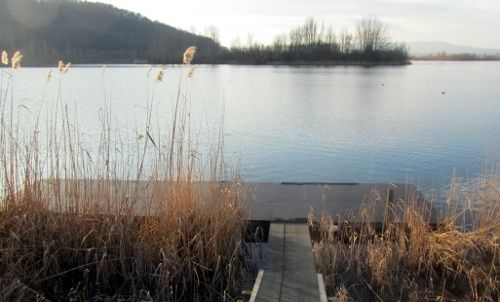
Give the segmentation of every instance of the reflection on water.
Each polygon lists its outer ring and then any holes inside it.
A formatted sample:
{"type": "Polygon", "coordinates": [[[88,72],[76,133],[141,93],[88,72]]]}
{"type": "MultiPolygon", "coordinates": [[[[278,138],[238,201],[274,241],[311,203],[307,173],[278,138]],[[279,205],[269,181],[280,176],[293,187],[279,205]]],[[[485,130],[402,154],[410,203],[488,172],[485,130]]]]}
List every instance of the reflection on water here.
{"type": "MultiPolygon", "coordinates": [[[[485,156],[500,151],[500,64],[489,62],[431,62],[417,62],[410,66],[369,68],[363,67],[199,66],[192,80],[183,82],[189,87],[193,118],[201,132],[215,130],[219,122],[224,101],[225,115],[225,140],[226,156],[233,162],[240,160],[244,178],[253,181],[283,181],[402,182],[409,175],[427,188],[445,183],[455,169],[460,176],[472,176],[481,170],[485,156]]],[[[134,141],[137,130],[144,126],[146,101],[153,99],[154,118],[158,130],[169,124],[180,73],[180,67],[167,67],[165,81],[158,86],[146,78],[147,66],[109,66],[102,76],[100,67],[76,67],[62,80],[62,95],[81,125],[80,129],[89,143],[96,143],[99,130],[99,109],[104,107],[104,96],[108,97],[116,127],[124,138],[134,141]]],[[[18,104],[34,109],[40,104],[45,90],[45,103],[56,97],[59,83],[57,77],[44,89],[45,68],[24,68],[15,74],[14,90],[18,104]]],[[[33,112],[19,110],[19,119],[25,124],[33,120],[33,112]]],[[[200,142],[207,142],[203,133],[200,142]]]]}

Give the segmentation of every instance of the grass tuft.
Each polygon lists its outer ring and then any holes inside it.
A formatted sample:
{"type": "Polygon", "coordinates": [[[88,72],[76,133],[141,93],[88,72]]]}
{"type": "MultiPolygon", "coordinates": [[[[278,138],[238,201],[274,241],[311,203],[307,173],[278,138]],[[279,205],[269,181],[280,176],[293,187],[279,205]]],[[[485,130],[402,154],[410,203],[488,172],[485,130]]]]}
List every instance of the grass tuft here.
{"type": "MultiPolygon", "coordinates": [[[[179,87],[171,133],[165,136],[155,135],[151,125],[152,99],[148,100],[147,123],[139,139],[132,143],[137,151],[126,158],[121,157],[119,147],[125,145],[112,127],[112,116],[107,105],[100,110],[101,132],[98,152],[92,152],[80,139],[78,127],[70,117],[68,108],[59,93],[45,126],[36,123],[34,130],[20,129],[13,114],[15,101],[12,91],[2,90],[0,144],[0,297],[1,301],[121,300],[200,301],[230,301],[239,296],[240,285],[245,275],[243,241],[246,214],[239,177],[229,178],[222,157],[222,141],[217,142],[208,168],[196,155],[197,144],[193,139],[189,114],[189,101],[183,88],[179,87]]],[[[66,73],[70,65],[60,61],[58,69],[61,74],[66,73]]],[[[11,82],[3,87],[12,87],[14,74],[4,74],[11,82]]]]}
{"type": "Polygon", "coordinates": [[[368,211],[358,223],[348,223],[345,219],[324,215],[318,221],[313,217],[309,218],[310,225],[320,234],[319,239],[314,244],[314,252],[318,271],[324,275],[327,292],[341,301],[371,300],[376,301],[498,301],[500,297],[500,175],[494,174],[481,180],[476,188],[461,191],[456,183],[452,184],[448,197],[447,207],[440,223],[436,228],[431,226],[425,207],[418,203],[416,195],[410,193],[410,199],[402,202],[399,219],[387,220],[383,232],[376,232],[368,211]],[[339,226],[339,232],[332,231],[339,226]]]}

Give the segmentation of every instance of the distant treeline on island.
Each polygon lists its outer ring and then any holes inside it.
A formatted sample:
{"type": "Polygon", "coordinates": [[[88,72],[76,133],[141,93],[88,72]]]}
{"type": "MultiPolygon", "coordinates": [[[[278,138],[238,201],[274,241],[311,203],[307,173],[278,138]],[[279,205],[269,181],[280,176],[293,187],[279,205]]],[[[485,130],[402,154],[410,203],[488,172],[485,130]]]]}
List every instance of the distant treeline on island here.
{"type": "Polygon", "coordinates": [[[439,53],[423,55],[416,56],[412,56],[412,60],[438,61],[500,61],[500,54],[489,54],[467,53],[457,53],[449,54],[445,52],[439,52],[439,53]]]}
{"type": "Polygon", "coordinates": [[[196,63],[215,64],[219,63],[238,64],[406,64],[409,59],[408,51],[405,45],[391,42],[385,25],[373,17],[363,19],[357,24],[355,32],[343,31],[336,33],[331,26],[327,27],[308,17],[303,25],[291,30],[288,34],[278,35],[270,45],[255,43],[250,35],[244,44],[236,40],[229,48],[219,45],[217,29],[212,30],[207,36],[198,35],[157,22],[152,21],[140,15],[105,4],[72,0],[0,0],[0,50],[6,49],[11,52],[21,50],[24,55],[24,65],[33,66],[54,65],[59,59],[78,64],[144,63],[151,64],[161,64],[180,63],[181,55],[186,48],[193,45],[198,47],[196,63]]]}
{"type": "Polygon", "coordinates": [[[234,43],[224,59],[229,62],[256,64],[277,64],[318,63],[322,64],[341,63],[361,63],[374,64],[378,63],[393,64],[404,64],[408,62],[409,58],[407,47],[403,44],[398,44],[391,42],[385,25],[373,16],[361,20],[357,25],[354,34],[344,30],[336,34],[331,26],[327,27],[319,23],[313,18],[307,18],[303,25],[291,30],[288,34],[284,34],[276,37],[271,45],[265,45],[254,43],[250,39],[244,47],[234,43]]]}

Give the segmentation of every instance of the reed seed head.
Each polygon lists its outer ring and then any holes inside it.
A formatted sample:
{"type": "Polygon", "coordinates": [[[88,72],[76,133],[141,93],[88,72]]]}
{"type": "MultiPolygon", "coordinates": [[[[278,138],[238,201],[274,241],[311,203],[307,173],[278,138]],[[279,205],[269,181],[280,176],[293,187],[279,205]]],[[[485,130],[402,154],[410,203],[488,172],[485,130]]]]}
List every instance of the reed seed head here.
{"type": "Polygon", "coordinates": [[[59,73],[65,74],[63,73],[68,73],[70,66],[71,68],[71,63],[64,64],[64,63],[61,59],[58,64],[57,62],[57,70],[59,70],[59,73]]]}
{"type": "Polygon", "coordinates": [[[187,77],[189,78],[193,78],[192,77],[197,67],[195,66],[191,66],[188,71],[187,77]]]}
{"type": "Polygon", "coordinates": [[[7,65],[9,64],[9,60],[7,51],[3,50],[2,53],[1,57],[1,61],[3,65],[7,65]]]}
{"type": "Polygon", "coordinates": [[[191,46],[187,48],[183,55],[183,63],[186,64],[190,64],[197,50],[198,49],[194,46],[191,46]]]}
{"type": "Polygon", "coordinates": [[[156,82],[158,83],[162,81],[164,78],[165,72],[165,68],[163,67],[161,67],[158,71],[156,78],[156,82]]]}
{"type": "Polygon", "coordinates": [[[53,71],[49,70],[46,76],[46,83],[50,82],[50,81],[52,77],[52,72],[53,71]]]}
{"type": "Polygon", "coordinates": [[[62,71],[63,74],[66,74],[68,72],[71,65],[71,63],[67,63],[62,71]]]}
{"type": "Polygon", "coordinates": [[[58,69],[59,73],[64,74],[66,74],[68,72],[71,65],[71,64],[69,61],[66,65],[61,59],[58,63],[58,69]]]}
{"type": "Polygon", "coordinates": [[[16,51],[12,57],[11,61],[12,65],[12,69],[19,69],[21,66],[21,62],[24,56],[22,55],[20,51],[16,51]]]}

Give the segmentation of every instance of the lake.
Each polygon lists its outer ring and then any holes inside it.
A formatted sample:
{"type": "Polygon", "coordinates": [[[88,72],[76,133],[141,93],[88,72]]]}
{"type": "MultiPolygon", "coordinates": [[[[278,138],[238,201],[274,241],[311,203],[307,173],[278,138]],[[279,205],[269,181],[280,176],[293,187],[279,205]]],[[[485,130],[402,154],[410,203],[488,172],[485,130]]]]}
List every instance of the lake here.
{"type": "MultiPolygon", "coordinates": [[[[195,127],[200,134],[200,143],[206,143],[206,131],[214,135],[224,107],[225,154],[230,163],[240,165],[244,180],[258,181],[339,182],[403,182],[409,179],[427,189],[446,185],[455,170],[458,176],[471,178],[484,170],[485,163],[496,158],[500,150],[500,62],[414,62],[410,66],[384,67],[329,66],[198,66],[193,78],[182,82],[187,88],[195,127]]],[[[152,101],[154,126],[152,132],[168,124],[175,101],[182,66],[167,66],[164,81],[158,84],[153,83],[157,68],[153,68],[151,78],[146,78],[148,66],[109,66],[103,71],[100,66],[76,66],[61,81],[61,98],[81,125],[79,130],[90,144],[98,144],[100,108],[110,107],[114,127],[128,140],[132,140],[144,129],[147,101],[152,101]]],[[[24,68],[15,72],[13,89],[18,121],[25,128],[33,119],[39,106],[57,97],[59,82],[55,69],[50,84],[43,83],[48,68],[24,68]]],[[[50,110],[42,110],[41,116],[50,115],[50,110]]]]}

